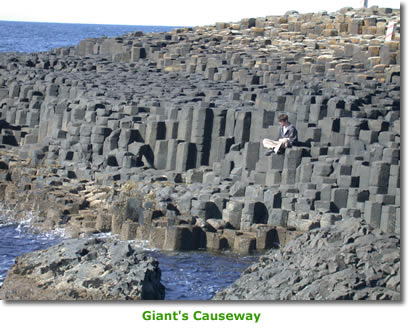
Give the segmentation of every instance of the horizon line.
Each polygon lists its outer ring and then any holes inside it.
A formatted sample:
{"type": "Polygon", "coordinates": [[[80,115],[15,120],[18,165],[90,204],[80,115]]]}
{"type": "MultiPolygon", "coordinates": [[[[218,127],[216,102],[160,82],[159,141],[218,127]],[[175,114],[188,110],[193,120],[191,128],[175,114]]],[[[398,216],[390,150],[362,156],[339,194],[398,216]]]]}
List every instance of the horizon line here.
{"type": "Polygon", "coordinates": [[[127,24],[105,23],[93,23],[71,22],[66,22],[44,21],[36,21],[22,20],[4,19],[0,18],[0,22],[4,22],[25,23],[32,23],[53,24],[59,24],[90,25],[102,25],[123,26],[143,26],[164,27],[185,28],[193,27],[194,26],[182,25],[162,25],[150,24],[152,25],[144,24],[145,25],[139,24],[127,24]]]}

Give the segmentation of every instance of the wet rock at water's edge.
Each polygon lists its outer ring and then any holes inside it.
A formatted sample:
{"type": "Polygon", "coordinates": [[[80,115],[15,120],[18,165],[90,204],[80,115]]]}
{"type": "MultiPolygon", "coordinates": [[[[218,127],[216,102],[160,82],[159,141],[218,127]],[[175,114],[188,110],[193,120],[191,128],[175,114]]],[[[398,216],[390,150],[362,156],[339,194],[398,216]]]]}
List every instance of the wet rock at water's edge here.
{"type": "Polygon", "coordinates": [[[160,283],[161,273],[157,261],[145,253],[142,249],[125,242],[95,238],[90,240],[76,239],[70,239],[46,250],[36,251],[17,258],[14,266],[10,269],[3,285],[0,290],[0,299],[7,300],[157,300],[164,299],[165,293],[165,287],[160,283]]]}

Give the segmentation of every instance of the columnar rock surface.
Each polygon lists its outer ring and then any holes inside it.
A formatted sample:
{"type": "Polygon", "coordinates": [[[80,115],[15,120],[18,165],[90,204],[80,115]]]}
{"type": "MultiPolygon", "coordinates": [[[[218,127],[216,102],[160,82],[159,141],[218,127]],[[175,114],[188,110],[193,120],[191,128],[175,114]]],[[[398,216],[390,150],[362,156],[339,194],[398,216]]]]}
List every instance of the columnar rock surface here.
{"type": "Polygon", "coordinates": [[[359,10],[345,8],[333,13],[302,14],[290,12],[280,16],[244,19],[236,23],[218,23],[213,26],[178,29],[165,33],[144,34],[140,31],[122,37],[85,40],[75,47],[57,49],[47,53],[0,55],[0,141],[7,149],[2,155],[0,194],[8,204],[29,205],[51,220],[50,226],[70,228],[73,236],[96,231],[112,231],[124,239],[147,239],[160,248],[171,250],[203,248],[218,250],[228,248],[243,252],[282,245],[300,233],[348,218],[365,219],[369,224],[386,232],[400,233],[400,55],[399,27],[393,41],[385,41],[385,28],[389,21],[399,22],[399,10],[373,7],[359,10]],[[299,144],[282,154],[265,157],[261,142],[264,137],[276,137],[277,115],[286,113],[299,132],[299,144]],[[16,164],[26,161],[24,170],[16,164]],[[40,196],[49,196],[46,204],[40,196]]]}
{"type": "Polygon", "coordinates": [[[15,264],[8,273],[7,277],[0,290],[0,299],[7,300],[156,300],[164,299],[165,293],[165,288],[160,282],[161,271],[158,266],[158,262],[144,253],[140,248],[122,241],[109,241],[97,238],[88,240],[67,240],[46,250],[37,251],[18,257],[15,264]]]}
{"type": "Polygon", "coordinates": [[[392,234],[387,234],[378,229],[374,229],[366,224],[356,220],[344,220],[330,227],[309,231],[290,243],[281,251],[274,251],[260,258],[260,262],[252,265],[246,270],[237,281],[228,288],[216,293],[214,300],[361,300],[400,300],[400,239],[392,234]]]}

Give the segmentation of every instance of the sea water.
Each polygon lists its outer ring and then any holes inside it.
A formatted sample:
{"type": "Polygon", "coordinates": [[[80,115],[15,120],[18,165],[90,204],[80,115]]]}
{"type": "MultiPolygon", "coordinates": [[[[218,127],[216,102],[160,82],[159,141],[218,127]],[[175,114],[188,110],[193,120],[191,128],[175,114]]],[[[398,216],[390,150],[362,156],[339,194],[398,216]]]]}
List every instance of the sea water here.
{"type": "Polygon", "coordinates": [[[34,22],[24,22],[0,21],[0,52],[20,52],[27,53],[48,51],[57,48],[76,45],[82,40],[87,38],[112,37],[120,36],[132,32],[141,31],[145,33],[150,32],[165,32],[171,30],[176,27],[166,26],[151,26],[113,25],[87,24],[42,23],[34,22]]]}
{"type": "Polygon", "coordinates": [[[45,234],[35,233],[31,230],[30,220],[30,214],[27,220],[17,224],[9,219],[4,211],[0,211],[0,286],[3,282],[9,269],[14,263],[16,257],[32,251],[45,249],[56,244],[61,240],[61,236],[58,232],[45,234]]]}

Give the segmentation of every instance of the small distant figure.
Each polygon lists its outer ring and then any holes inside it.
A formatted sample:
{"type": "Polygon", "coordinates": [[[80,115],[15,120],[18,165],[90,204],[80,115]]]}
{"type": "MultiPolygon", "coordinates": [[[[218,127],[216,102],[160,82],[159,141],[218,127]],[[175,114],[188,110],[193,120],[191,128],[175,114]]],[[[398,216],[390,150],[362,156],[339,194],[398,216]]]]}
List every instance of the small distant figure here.
{"type": "Polygon", "coordinates": [[[265,154],[267,157],[273,153],[279,153],[279,151],[297,144],[298,138],[298,134],[297,129],[293,125],[289,123],[287,114],[281,114],[278,118],[279,123],[280,127],[279,127],[277,140],[265,139],[263,141],[263,146],[269,149],[265,154]]]}

